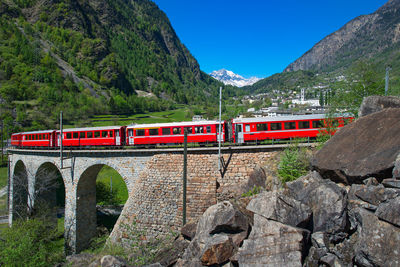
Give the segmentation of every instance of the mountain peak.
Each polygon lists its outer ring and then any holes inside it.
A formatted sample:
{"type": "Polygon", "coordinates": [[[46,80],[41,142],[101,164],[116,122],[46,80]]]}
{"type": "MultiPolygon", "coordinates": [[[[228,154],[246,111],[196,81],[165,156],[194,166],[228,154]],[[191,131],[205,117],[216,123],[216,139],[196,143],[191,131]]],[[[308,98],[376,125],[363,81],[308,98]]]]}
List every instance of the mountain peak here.
{"type": "Polygon", "coordinates": [[[240,75],[236,74],[233,72],[229,70],[223,69],[219,69],[221,70],[213,71],[210,75],[210,76],[222,82],[226,85],[231,85],[235,86],[240,87],[251,85],[260,80],[260,78],[254,77],[247,79],[240,75]]]}

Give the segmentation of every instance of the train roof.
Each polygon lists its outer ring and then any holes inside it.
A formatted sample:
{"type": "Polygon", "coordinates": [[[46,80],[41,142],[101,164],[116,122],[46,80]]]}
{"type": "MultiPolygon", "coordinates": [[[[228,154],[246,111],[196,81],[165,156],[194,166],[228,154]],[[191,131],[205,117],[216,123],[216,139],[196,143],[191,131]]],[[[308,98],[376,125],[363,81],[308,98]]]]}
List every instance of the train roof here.
{"type": "MultiPolygon", "coordinates": [[[[219,121],[209,120],[205,120],[201,121],[194,121],[178,122],[162,123],[142,124],[138,124],[130,125],[126,128],[157,128],[161,127],[186,126],[195,126],[204,125],[219,124],[219,121]]],[[[225,121],[221,121],[222,125],[224,122],[225,121]]]]}
{"type": "Polygon", "coordinates": [[[27,132],[15,133],[18,134],[41,134],[54,132],[56,130],[42,130],[38,131],[31,131],[27,132]]]}
{"type": "MultiPolygon", "coordinates": [[[[314,114],[310,115],[298,115],[286,116],[268,117],[248,118],[240,118],[232,119],[233,123],[240,123],[261,122],[268,122],[283,121],[304,120],[324,119],[327,118],[325,114],[314,114]]],[[[336,116],[339,117],[343,117],[341,116],[336,116]]]]}
{"type": "MultiPolygon", "coordinates": [[[[63,132],[82,131],[88,131],[105,130],[110,130],[119,129],[123,127],[124,126],[100,126],[98,127],[91,127],[79,128],[75,128],[63,129],[63,132]]],[[[60,130],[57,130],[57,132],[60,132],[60,130]]]]}

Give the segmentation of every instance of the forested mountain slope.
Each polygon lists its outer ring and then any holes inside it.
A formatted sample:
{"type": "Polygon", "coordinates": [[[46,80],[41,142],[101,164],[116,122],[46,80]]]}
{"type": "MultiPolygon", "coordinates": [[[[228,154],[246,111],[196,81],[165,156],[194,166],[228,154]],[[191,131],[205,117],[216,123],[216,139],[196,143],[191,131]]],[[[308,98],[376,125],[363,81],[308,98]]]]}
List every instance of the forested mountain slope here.
{"type": "MultiPolygon", "coordinates": [[[[94,114],[115,113],[135,113],[168,109],[176,103],[203,103],[217,101],[218,88],[221,84],[200,70],[199,64],[184,45],[180,42],[167,17],[152,1],[145,0],[0,0],[0,88],[1,116],[9,128],[29,128],[33,129],[55,127],[60,109],[64,111],[66,121],[74,123],[94,114]],[[136,95],[136,90],[151,92],[156,96],[152,98],[143,98],[136,95]]],[[[230,88],[226,93],[231,94],[234,89],[230,88]]]]}

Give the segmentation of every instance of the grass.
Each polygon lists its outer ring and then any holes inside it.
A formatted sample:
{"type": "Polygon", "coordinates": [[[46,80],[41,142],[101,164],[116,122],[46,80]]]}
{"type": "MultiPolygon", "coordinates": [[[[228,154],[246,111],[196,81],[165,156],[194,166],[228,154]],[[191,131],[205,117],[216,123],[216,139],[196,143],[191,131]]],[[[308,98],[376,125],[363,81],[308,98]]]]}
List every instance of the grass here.
{"type": "Polygon", "coordinates": [[[8,176],[7,171],[7,167],[0,167],[0,189],[7,185],[8,176]]]}
{"type": "Polygon", "coordinates": [[[124,181],[121,176],[117,171],[112,168],[108,166],[104,166],[100,171],[97,177],[96,183],[97,182],[102,182],[107,185],[110,185],[111,178],[112,180],[112,188],[117,191],[117,195],[121,202],[120,204],[125,204],[125,203],[128,198],[128,192],[127,187],[124,181]]]}
{"type": "Polygon", "coordinates": [[[7,215],[7,195],[6,195],[2,197],[0,199],[0,216],[7,215]]]}
{"type": "Polygon", "coordinates": [[[129,116],[125,115],[104,115],[94,116],[91,120],[93,126],[100,126],[123,125],[129,125],[133,123],[139,124],[146,123],[160,123],[164,122],[185,121],[193,119],[187,115],[189,114],[189,108],[181,108],[179,109],[159,112],[155,112],[144,114],[137,114],[129,116]]]}

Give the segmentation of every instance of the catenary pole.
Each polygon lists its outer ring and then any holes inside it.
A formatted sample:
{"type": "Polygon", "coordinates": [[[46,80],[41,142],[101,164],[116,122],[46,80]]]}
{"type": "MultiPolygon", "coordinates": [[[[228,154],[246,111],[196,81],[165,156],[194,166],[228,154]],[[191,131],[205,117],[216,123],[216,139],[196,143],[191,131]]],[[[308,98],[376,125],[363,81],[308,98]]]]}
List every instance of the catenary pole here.
{"type": "Polygon", "coordinates": [[[389,72],[391,69],[391,67],[386,67],[386,71],[385,82],[385,95],[388,95],[389,81],[389,72]]]}
{"type": "Polygon", "coordinates": [[[182,219],[183,220],[182,222],[184,226],[186,223],[186,203],[187,177],[187,133],[188,135],[186,126],[184,129],[184,153],[183,172],[183,200],[182,219]]]}
{"type": "Polygon", "coordinates": [[[60,164],[62,170],[63,168],[63,113],[61,110],[60,115],[60,164]]]}
{"type": "Polygon", "coordinates": [[[221,171],[221,133],[221,113],[222,107],[221,109],[222,97],[222,87],[220,87],[219,98],[219,124],[218,141],[219,145],[218,156],[218,170],[221,171]]]}

